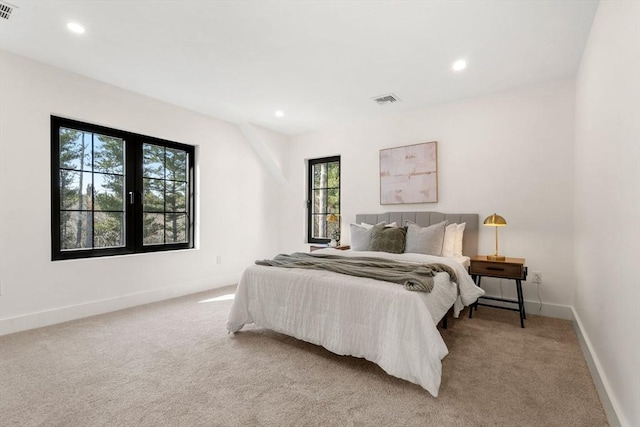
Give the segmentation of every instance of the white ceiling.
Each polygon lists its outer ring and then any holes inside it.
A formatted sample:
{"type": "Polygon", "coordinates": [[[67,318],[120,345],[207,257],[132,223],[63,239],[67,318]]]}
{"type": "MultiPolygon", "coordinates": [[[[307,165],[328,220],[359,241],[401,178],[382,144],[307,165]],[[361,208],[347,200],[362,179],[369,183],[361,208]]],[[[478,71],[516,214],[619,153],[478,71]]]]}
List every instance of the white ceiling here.
{"type": "Polygon", "coordinates": [[[341,122],[390,114],[575,75],[597,7],[597,0],[563,0],[355,1],[289,1],[49,0],[8,0],[16,7],[9,20],[0,19],[0,48],[192,110],[234,122],[251,122],[289,135],[313,132],[341,122]],[[402,102],[379,107],[371,98],[393,92],[402,102]],[[76,35],[65,29],[68,21],[77,21],[86,27],[85,35],[76,35]],[[451,65],[457,58],[466,58],[469,67],[461,73],[453,73],[451,65]],[[278,108],[286,113],[281,119],[274,116],[278,108]]]}

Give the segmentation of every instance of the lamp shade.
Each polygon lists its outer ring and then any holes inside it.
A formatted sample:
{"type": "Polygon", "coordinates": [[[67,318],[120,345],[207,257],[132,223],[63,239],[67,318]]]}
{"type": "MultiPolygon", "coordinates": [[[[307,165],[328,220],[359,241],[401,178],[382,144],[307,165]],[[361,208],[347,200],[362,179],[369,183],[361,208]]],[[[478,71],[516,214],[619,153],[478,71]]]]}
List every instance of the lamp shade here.
{"type": "Polygon", "coordinates": [[[501,216],[494,213],[486,218],[483,223],[483,225],[490,226],[506,226],[507,224],[506,220],[501,216]]]}

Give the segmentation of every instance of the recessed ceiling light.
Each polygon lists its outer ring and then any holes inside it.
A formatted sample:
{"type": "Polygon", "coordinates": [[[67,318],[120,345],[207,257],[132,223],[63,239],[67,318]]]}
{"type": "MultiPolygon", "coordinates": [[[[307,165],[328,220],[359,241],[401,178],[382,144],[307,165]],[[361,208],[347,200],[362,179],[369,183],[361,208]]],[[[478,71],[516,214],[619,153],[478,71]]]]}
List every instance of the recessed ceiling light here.
{"type": "Polygon", "coordinates": [[[78,34],[82,34],[85,32],[85,28],[81,25],[77,23],[73,22],[69,22],[68,24],[67,22],[67,28],[71,31],[78,34]]]}
{"type": "Polygon", "coordinates": [[[465,60],[461,59],[459,59],[453,63],[452,68],[455,71],[460,71],[466,68],[467,64],[465,60]]]}
{"type": "Polygon", "coordinates": [[[282,117],[284,116],[284,112],[280,110],[278,110],[275,112],[275,116],[278,117],[282,117]]]}

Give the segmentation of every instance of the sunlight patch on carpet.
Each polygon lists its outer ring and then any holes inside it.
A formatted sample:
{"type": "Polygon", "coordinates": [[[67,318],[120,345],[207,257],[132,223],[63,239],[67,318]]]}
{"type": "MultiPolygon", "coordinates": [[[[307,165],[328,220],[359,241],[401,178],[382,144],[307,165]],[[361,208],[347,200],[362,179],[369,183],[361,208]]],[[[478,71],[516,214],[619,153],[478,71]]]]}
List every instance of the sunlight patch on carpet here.
{"type": "Polygon", "coordinates": [[[235,295],[236,294],[228,294],[200,301],[198,302],[200,303],[213,302],[222,301],[233,300],[235,295]]]}

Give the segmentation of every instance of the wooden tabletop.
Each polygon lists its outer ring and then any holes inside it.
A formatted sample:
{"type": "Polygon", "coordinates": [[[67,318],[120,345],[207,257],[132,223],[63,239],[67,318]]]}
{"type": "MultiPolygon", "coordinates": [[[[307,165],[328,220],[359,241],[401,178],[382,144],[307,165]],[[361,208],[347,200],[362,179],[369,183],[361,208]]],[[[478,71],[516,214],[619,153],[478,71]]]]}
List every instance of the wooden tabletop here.
{"type": "Polygon", "coordinates": [[[486,255],[482,255],[484,256],[479,256],[471,257],[471,261],[477,261],[486,262],[499,263],[514,264],[523,265],[525,264],[525,260],[524,258],[520,258],[506,257],[504,261],[497,261],[488,259],[486,255]]]}

